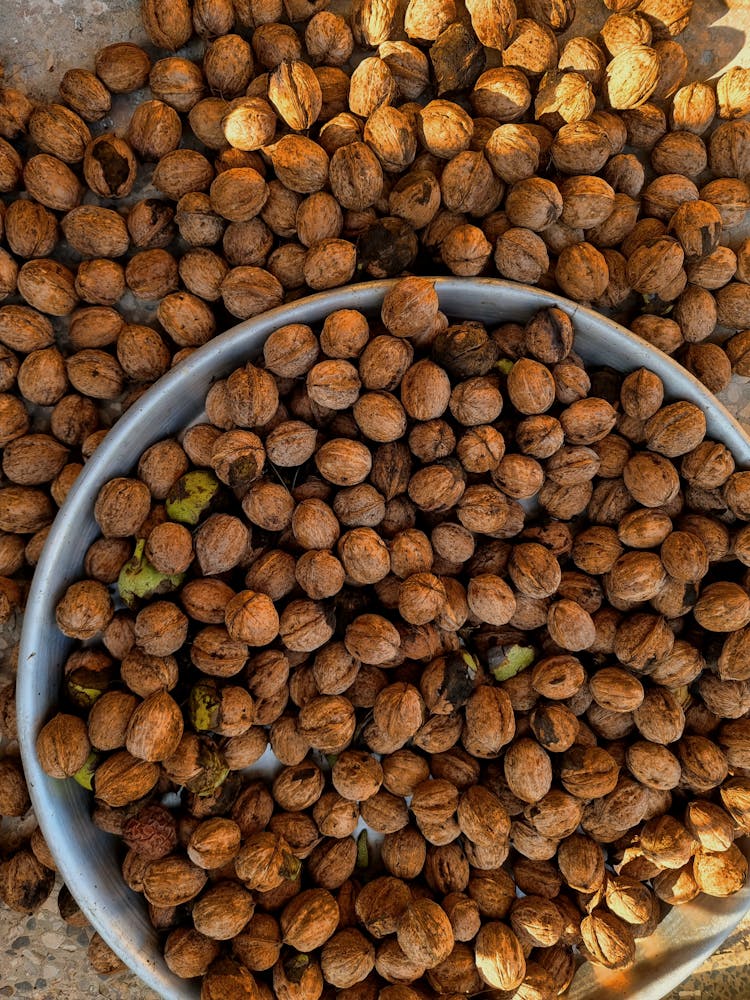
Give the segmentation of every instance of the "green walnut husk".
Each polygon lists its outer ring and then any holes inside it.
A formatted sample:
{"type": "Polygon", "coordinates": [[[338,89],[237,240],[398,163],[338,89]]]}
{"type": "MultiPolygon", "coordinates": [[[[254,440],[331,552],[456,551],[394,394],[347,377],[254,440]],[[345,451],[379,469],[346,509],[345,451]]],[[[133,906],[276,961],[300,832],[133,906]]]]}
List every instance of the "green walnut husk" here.
{"type": "Polygon", "coordinates": [[[208,679],[200,681],[194,685],[190,692],[188,703],[188,715],[191,723],[196,732],[206,732],[214,730],[219,722],[221,703],[221,698],[218,686],[215,681],[208,679]]]}
{"type": "Polygon", "coordinates": [[[167,574],[158,572],[144,555],[145,539],[139,539],[133,555],[125,564],[118,577],[118,591],[124,603],[130,608],[134,608],[139,600],[145,600],[157,595],[161,595],[179,588],[184,579],[185,573],[167,574]]]}
{"type": "Polygon", "coordinates": [[[114,669],[95,670],[85,667],[79,667],[66,676],[65,681],[66,692],[69,700],[77,706],[83,709],[89,709],[111,686],[115,679],[114,669]]]}
{"type": "Polygon", "coordinates": [[[534,663],[536,658],[536,651],[532,646],[513,645],[496,647],[490,654],[490,671],[495,679],[500,682],[507,680],[526,669],[534,663]]]}
{"type": "Polygon", "coordinates": [[[357,838],[356,845],[357,850],[356,859],[356,865],[358,869],[363,870],[368,869],[370,864],[368,839],[366,830],[362,830],[357,838]]]}
{"type": "Polygon", "coordinates": [[[201,797],[211,795],[226,779],[229,774],[230,770],[223,755],[211,740],[203,738],[201,742],[198,762],[201,769],[197,775],[186,782],[185,787],[191,792],[201,797]]]}
{"type": "Polygon", "coordinates": [[[296,952],[288,955],[283,961],[283,966],[285,975],[289,982],[295,984],[300,984],[304,975],[311,963],[311,959],[309,955],[302,953],[296,952]]]}
{"type": "Polygon", "coordinates": [[[74,780],[85,789],[93,792],[93,784],[95,772],[102,759],[102,755],[92,750],[81,768],[73,775],[74,780]]]}
{"type": "Polygon", "coordinates": [[[194,526],[198,524],[201,518],[212,506],[220,489],[220,482],[213,473],[207,470],[188,472],[178,480],[168,494],[165,505],[167,514],[170,519],[186,525],[194,526]]]}

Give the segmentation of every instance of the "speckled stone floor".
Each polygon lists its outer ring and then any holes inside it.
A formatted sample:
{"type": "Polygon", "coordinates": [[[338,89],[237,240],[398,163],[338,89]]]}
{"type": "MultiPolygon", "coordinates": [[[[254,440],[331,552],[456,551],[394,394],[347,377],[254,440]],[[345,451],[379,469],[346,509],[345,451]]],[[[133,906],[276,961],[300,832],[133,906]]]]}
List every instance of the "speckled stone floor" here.
{"type": "MultiPolygon", "coordinates": [[[[95,49],[116,40],[142,41],[143,35],[138,13],[139,0],[0,0],[0,58],[8,84],[26,88],[34,97],[52,96],[62,73],[70,67],[90,65],[95,49]]],[[[91,931],[67,927],[57,915],[57,889],[35,917],[22,917],[0,906],[0,997],[33,998],[37,1000],[81,1000],[98,996],[114,1000],[150,1000],[157,997],[128,972],[105,978],[90,970],[85,953],[91,931]]],[[[688,79],[705,79],[734,64],[750,65],[750,0],[695,0],[693,22],[681,39],[691,57],[688,79]]],[[[750,1000],[750,920],[749,916],[700,969],[664,1000],[750,1000]]],[[[578,0],[578,14],[571,31],[575,34],[594,34],[608,14],[600,0],[578,0]]],[[[721,398],[750,431],[750,380],[735,380],[721,398]]],[[[12,662],[14,635],[0,636],[0,664],[12,662]]],[[[0,819],[0,845],[13,840],[16,830],[0,819]]],[[[333,9],[345,7],[344,0],[333,0],[333,9]]]]}

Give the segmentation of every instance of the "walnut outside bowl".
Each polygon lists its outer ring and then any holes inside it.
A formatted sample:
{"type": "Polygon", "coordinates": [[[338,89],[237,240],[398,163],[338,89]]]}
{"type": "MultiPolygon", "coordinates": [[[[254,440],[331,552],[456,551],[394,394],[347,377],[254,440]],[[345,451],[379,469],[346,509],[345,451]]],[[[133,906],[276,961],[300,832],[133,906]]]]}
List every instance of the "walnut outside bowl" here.
{"type": "MultiPolygon", "coordinates": [[[[121,877],[114,839],[95,828],[89,818],[90,795],[74,782],[51,779],[41,770],[35,754],[35,736],[52,712],[60,689],[62,664],[72,643],[55,628],[55,603],[68,585],[82,575],[84,553],[98,533],[92,510],[98,490],[110,478],[129,474],[144,448],[199,419],[207,390],[215,380],[258,354],[266,337],[280,326],[291,322],[315,324],[335,309],[352,308],[376,316],[390,281],[378,281],[320,293],[278,308],[236,326],[198,350],[139,399],[106,436],[74,486],[55,521],[34,576],[25,617],[18,664],[18,719],[22,754],[33,804],[42,830],[64,880],[95,929],[146,985],[169,1000],[200,997],[197,982],[180,980],[169,971],[161,955],[157,935],[149,923],[144,901],[126,887],[121,877]]],[[[436,278],[441,309],[450,316],[495,323],[526,320],[538,309],[556,304],[574,318],[577,350],[590,365],[609,366],[624,372],[647,367],[662,377],[668,397],[693,401],[705,411],[709,436],[728,445],[740,467],[750,467],[750,440],[726,409],[696,380],[670,358],[595,312],[541,290],[492,279],[436,278]]],[[[637,962],[629,971],[613,973],[587,964],[579,971],[568,996],[574,1000],[617,1000],[660,1000],[717,949],[750,907],[750,886],[737,894],[726,899],[703,897],[671,911],[652,936],[638,943],[637,962]]]]}

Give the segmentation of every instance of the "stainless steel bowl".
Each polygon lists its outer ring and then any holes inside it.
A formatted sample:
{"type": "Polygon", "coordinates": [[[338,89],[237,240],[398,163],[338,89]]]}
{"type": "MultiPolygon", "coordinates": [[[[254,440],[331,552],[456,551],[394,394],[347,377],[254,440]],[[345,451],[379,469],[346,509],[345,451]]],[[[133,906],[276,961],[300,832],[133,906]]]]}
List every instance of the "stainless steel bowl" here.
{"type": "MultiPolygon", "coordinates": [[[[76,483],[54,523],[36,571],[26,612],[18,665],[18,720],[23,760],[36,815],[63,878],[94,927],[143,982],[169,1000],[199,997],[198,986],[172,976],[162,958],[141,897],[131,892],[122,881],[113,839],[97,830],[89,819],[90,796],[75,783],[48,778],[39,767],[34,750],[35,736],[54,708],[60,687],[62,663],[72,643],[56,629],[54,607],[65,588],[83,574],[83,555],[98,533],[91,511],[100,486],[113,477],[129,474],[144,448],[196,420],[202,412],[205,394],[213,382],[258,353],[266,337],[279,326],[293,322],[315,324],[335,309],[352,308],[376,315],[390,282],[383,280],[314,295],[241,324],[210,342],[165,376],[128,411],[104,439],[76,483]]],[[[569,312],[576,326],[576,349],[590,365],[606,365],[625,372],[644,365],[662,377],[669,397],[691,400],[705,411],[709,436],[727,444],[741,467],[750,467],[750,441],[730,414],[705,388],[671,359],[597,313],[537,289],[492,279],[438,278],[436,282],[442,308],[448,315],[496,324],[508,320],[524,320],[540,308],[555,304],[569,312]]],[[[626,997],[630,1000],[658,1000],[683,980],[719,946],[750,907],[750,887],[727,899],[702,898],[672,911],[654,935],[639,944],[636,966],[625,972],[612,973],[587,965],[578,973],[570,994],[573,1000],[626,997]]]]}

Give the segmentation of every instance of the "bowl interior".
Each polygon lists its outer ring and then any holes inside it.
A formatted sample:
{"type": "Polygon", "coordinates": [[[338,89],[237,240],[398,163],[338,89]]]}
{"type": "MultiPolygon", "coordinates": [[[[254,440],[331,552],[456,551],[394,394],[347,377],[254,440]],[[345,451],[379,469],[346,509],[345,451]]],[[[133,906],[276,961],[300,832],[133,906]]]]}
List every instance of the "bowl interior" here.
{"type": "MultiPolygon", "coordinates": [[[[21,749],[32,800],[44,835],[56,859],[60,873],[95,929],[146,984],[169,1000],[199,997],[199,986],[172,976],[161,957],[157,936],[149,922],[142,899],[128,889],[122,881],[113,839],[94,827],[90,819],[90,795],[72,781],[61,782],[44,775],[33,752],[36,735],[53,710],[58,697],[62,664],[72,643],[55,628],[55,604],[67,586],[82,575],[85,550],[99,533],[91,512],[98,490],[109,478],[130,473],[142,451],[156,441],[173,434],[201,416],[205,394],[212,383],[258,353],[266,337],[281,325],[293,322],[315,324],[335,309],[350,308],[377,315],[383,296],[393,282],[383,280],[320,293],[238,325],[200,349],[164,377],[128,410],[104,439],[70,493],[54,523],[35,574],[25,617],[18,666],[18,715],[21,749]]],[[[659,374],[670,397],[694,401],[706,414],[709,436],[727,444],[740,467],[750,467],[750,440],[724,407],[674,361],[599,314],[546,292],[494,279],[437,278],[436,283],[443,311],[452,317],[479,320],[491,325],[510,320],[525,320],[541,307],[556,305],[570,314],[576,329],[576,349],[589,364],[627,371],[643,366],[659,374]]],[[[627,997],[631,1000],[659,1000],[718,947],[750,906],[750,887],[727,899],[703,898],[672,911],[653,936],[639,944],[637,965],[625,972],[613,973],[587,966],[578,973],[570,994],[574,998],[627,997]]]]}

